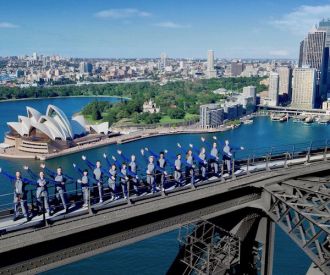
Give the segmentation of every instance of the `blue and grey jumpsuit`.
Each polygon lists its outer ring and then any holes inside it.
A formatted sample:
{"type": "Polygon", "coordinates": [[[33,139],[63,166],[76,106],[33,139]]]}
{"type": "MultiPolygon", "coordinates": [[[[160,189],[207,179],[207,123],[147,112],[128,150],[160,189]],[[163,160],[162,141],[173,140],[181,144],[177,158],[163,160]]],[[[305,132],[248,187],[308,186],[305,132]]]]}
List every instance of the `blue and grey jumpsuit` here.
{"type": "Polygon", "coordinates": [[[129,183],[128,178],[128,172],[127,168],[122,168],[120,172],[121,172],[120,176],[121,178],[120,183],[121,181],[122,191],[125,198],[126,198],[128,194],[127,187],[128,181],[129,183]]]}
{"type": "Polygon", "coordinates": [[[157,162],[157,174],[160,175],[160,183],[162,187],[164,187],[165,179],[165,170],[167,162],[166,161],[164,158],[159,158],[157,162]]]}
{"type": "Polygon", "coordinates": [[[212,148],[210,154],[210,163],[211,169],[213,169],[215,174],[218,174],[219,170],[219,166],[218,159],[219,159],[218,154],[218,149],[213,147],[212,148]]]}
{"type": "Polygon", "coordinates": [[[155,167],[154,163],[149,163],[147,166],[147,172],[146,170],[147,176],[147,184],[151,186],[152,190],[152,192],[156,192],[157,190],[156,191],[155,176],[155,167]]]}
{"type": "Polygon", "coordinates": [[[47,183],[46,179],[42,179],[40,177],[37,181],[37,185],[36,196],[40,208],[43,204],[44,201],[44,205],[47,212],[50,213],[50,211],[48,199],[48,192],[47,183]]]}
{"type": "Polygon", "coordinates": [[[81,185],[83,196],[83,200],[84,202],[83,207],[87,207],[88,206],[89,198],[89,180],[88,176],[83,175],[81,179],[81,185]]]}
{"type": "Polygon", "coordinates": [[[14,200],[14,214],[16,219],[19,215],[18,207],[21,206],[22,212],[25,218],[26,217],[28,216],[28,213],[26,205],[26,194],[25,185],[26,185],[21,178],[15,180],[14,200]]]}
{"type": "Polygon", "coordinates": [[[191,178],[190,179],[191,184],[194,184],[194,177],[195,175],[193,166],[194,164],[194,160],[192,155],[188,155],[186,161],[186,179],[187,179],[191,178]]]}
{"type": "Polygon", "coordinates": [[[101,168],[97,168],[97,166],[93,171],[94,178],[96,182],[96,184],[98,188],[99,198],[100,202],[104,201],[103,200],[103,173],[101,168]]]}
{"type": "Polygon", "coordinates": [[[199,167],[203,181],[204,179],[205,181],[206,177],[207,163],[206,158],[206,154],[202,152],[200,152],[199,157],[199,167]]]}
{"type": "Polygon", "coordinates": [[[116,184],[117,172],[116,170],[111,168],[109,171],[108,186],[109,184],[110,191],[113,197],[115,195],[116,191],[116,184]]]}
{"type": "Polygon", "coordinates": [[[54,177],[56,192],[56,197],[59,201],[59,197],[61,199],[62,203],[63,206],[65,210],[67,210],[66,193],[66,188],[65,184],[66,182],[66,178],[62,175],[56,174],[56,176],[54,177]]]}
{"type": "Polygon", "coordinates": [[[182,175],[182,161],[180,159],[176,159],[174,163],[175,169],[174,174],[174,178],[177,183],[177,184],[181,185],[182,175]]]}

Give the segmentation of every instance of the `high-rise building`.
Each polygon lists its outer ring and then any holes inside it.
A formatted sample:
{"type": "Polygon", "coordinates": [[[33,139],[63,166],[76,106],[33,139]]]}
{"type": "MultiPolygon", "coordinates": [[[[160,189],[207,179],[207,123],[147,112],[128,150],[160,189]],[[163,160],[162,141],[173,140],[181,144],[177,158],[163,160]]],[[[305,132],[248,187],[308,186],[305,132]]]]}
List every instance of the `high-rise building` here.
{"type": "Polygon", "coordinates": [[[207,104],[205,105],[201,105],[200,108],[200,126],[203,128],[213,128],[218,127],[223,124],[224,116],[224,110],[217,104],[207,104]]]}
{"type": "Polygon", "coordinates": [[[88,73],[92,73],[93,69],[93,65],[90,63],[86,63],[85,71],[88,73]]]}
{"type": "Polygon", "coordinates": [[[245,86],[247,87],[243,87],[243,95],[245,98],[249,98],[249,97],[253,98],[253,104],[256,105],[256,87],[254,86],[245,86]]]}
{"type": "Polygon", "coordinates": [[[291,95],[291,90],[292,74],[292,69],[286,66],[282,66],[277,68],[277,72],[279,76],[279,95],[284,96],[282,95],[287,95],[289,98],[291,95]]]}
{"type": "Polygon", "coordinates": [[[319,22],[319,25],[317,29],[321,31],[325,31],[326,33],[325,47],[330,47],[330,19],[324,20],[326,19],[324,19],[319,22]]]}
{"type": "Polygon", "coordinates": [[[167,67],[167,63],[166,60],[167,62],[167,57],[166,53],[161,53],[160,58],[160,62],[159,66],[160,64],[160,69],[165,69],[166,65],[167,67]]]}
{"type": "Polygon", "coordinates": [[[93,65],[91,63],[85,62],[80,62],[79,67],[80,74],[81,73],[92,73],[93,69],[93,65]]]}
{"type": "Polygon", "coordinates": [[[16,72],[16,78],[18,78],[23,77],[25,73],[24,72],[23,70],[19,69],[17,69],[16,72]]]}
{"type": "Polygon", "coordinates": [[[80,62],[79,67],[79,72],[81,73],[85,73],[85,62],[80,62]]]}
{"type": "Polygon", "coordinates": [[[324,55],[325,42],[326,36],[326,32],[324,31],[320,31],[316,29],[310,31],[304,41],[303,52],[302,66],[309,66],[316,69],[320,71],[322,66],[324,55]]]}
{"type": "Polygon", "coordinates": [[[35,60],[39,59],[38,58],[38,56],[36,52],[35,51],[32,55],[32,59],[35,60]]]}
{"type": "Polygon", "coordinates": [[[307,109],[311,109],[315,107],[316,94],[317,72],[316,68],[295,68],[293,72],[292,96],[292,100],[291,104],[293,107],[307,109]]]}
{"type": "Polygon", "coordinates": [[[325,71],[326,70],[322,71],[324,72],[322,76],[321,77],[321,82],[322,92],[324,93],[323,98],[326,97],[326,93],[330,94],[330,61],[329,63],[330,54],[329,50],[330,46],[330,19],[324,20],[326,19],[324,19],[319,22],[318,30],[327,32],[326,33],[325,44],[324,63],[323,69],[328,69],[326,74],[325,71]]]}
{"type": "Polygon", "coordinates": [[[269,76],[269,83],[268,98],[269,100],[268,105],[271,106],[277,106],[278,104],[279,85],[279,74],[274,72],[271,72],[269,76]]]}
{"type": "Polygon", "coordinates": [[[240,76],[244,69],[244,64],[240,62],[231,62],[231,76],[233,77],[240,76]]]}
{"type": "Polygon", "coordinates": [[[303,63],[304,47],[304,41],[303,39],[300,43],[299,55],[298,66],[300,68],[302,67],[303,63]]]}
{"type": "Polygon", "coordinates": [[[216,76],[216,70],[214,68],[214,51],[212,50],[208,50],[207,63],[207,78],[215,78],[216,76]]]}
{"type": "Polygon", "coordinates": [[[330,83],[326,83],[328,82],[329,67],[328,63],[329,59],[329,51],[328,47],[325,47],[326,43],[326,34],[327,36],[326,22],[321,22],[322,28],[318,27],[309,32],[303,43],[303,50],[302,59],[300,63],[301,63],[301,67],[306,67],[315,68],[317,74],[316,79],[316,93],[315,98],[314,107],[320,107],[322,101],[326,99],[327,91],[330,91],[330,83]]]}

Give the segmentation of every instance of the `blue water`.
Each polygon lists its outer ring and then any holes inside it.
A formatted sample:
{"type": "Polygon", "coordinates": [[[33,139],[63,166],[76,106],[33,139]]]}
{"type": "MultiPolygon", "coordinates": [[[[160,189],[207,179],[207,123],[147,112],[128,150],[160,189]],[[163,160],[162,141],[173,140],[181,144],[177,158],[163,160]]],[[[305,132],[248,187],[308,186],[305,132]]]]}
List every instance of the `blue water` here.
{"type": "Polygon", "coordinates": [[[32,107],[34,108],[43,114],[45,113],[48,105],[53,104],[57,106],[63,110],[70,119],[74,113],[79,112],[85,105],[94,100],[116,102],[120,100],[119,98],[111,97],[73,97],[71,98],[51,98],[35,100],[26,100],[8,101],[0,102],[0,110],[1,114],[0,121],[0,140],[2,137],[4,132],[8,131],[7,127],[6,122],[17,121],[18,114],[19,115],[27,116],[26,110],[26,106],[32,107]]]}
{"type": "MultiPolygon", "coordinates": [[[[106,253],[47,272],[46,274],[70,274],[74,273],[89,274],[92,269],[94,274],[101,274],[105,273],[116,274],[164,274],[176,255],[178,246],[176,238],[178,232],[174,231],[119,249],[106,253]]],[[[267,117],[256,118],[254,123],[250,125],[244,125],[239,128],[226,132],[216,134],[218,140],[222,142],[228,138],[232,144],[246,147],[245,154],[253,154],[258,147],[269,147],[285,144],[303,143],[304,148],[310,141],[330,138],[330,127],[316,124],[306,125],[291,122],[285,123],[273,122],[267,117]]],[[[84,152],[89,160],[94,161],[102,158],[102,153],[115,154],[119,147],[127,155],[135,153],[141,166],[143,162],[139,156],[139,150],[147,146],[156,151],[167,149],[175,154],[176,143],[180,142],[185,148],[192,142],[196,147],[201,145],[200,137],[203,136],[211,142],[213,134],[183,134],[150,138],[116,146],[112,145],[84,152]]],[[[308,257],[277,227],[276,234],[274,268],[274,275],[293,274],[305,274],[310,264],[308,257]]],[[[15,121],[18,114],[24,113],[25,104],[44,111],[49,102],[60,107],[69,115],[78,111],[86,103],[93,99],[79,98],[71,98],[69,99],[57,99],[34,101],[0,103],[1,113],[5,115],[0,117],[0,136],[6,129],[5,121],[15,121]]],[[[81,158],[82,152],[68,156],[47,161],[47,166],[55,169],[58,164],[64,167],[65,172],[73,174],[72,167],[73,162],[85,168],[81,158]]],[[[11,172],[21,168],[24,164],[28,164],[32,169],[37,170],[40,163],[36,161],[16,161],[0,159],[0,166],[11,172]]],[[[1,181],[0,193],[6,193],[12,191],[9,183],[1,181]]]]}

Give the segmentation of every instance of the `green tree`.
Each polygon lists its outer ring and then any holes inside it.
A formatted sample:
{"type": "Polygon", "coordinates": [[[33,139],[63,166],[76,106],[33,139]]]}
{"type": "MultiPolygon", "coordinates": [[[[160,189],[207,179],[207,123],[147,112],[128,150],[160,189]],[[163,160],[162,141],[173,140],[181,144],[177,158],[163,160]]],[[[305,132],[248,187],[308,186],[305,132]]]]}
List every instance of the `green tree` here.
{"type": "Polygon", "coordinates": [[[185,116],[185,111],[179,108],[172,108],[174,109],[169,109],[168,111],[168,115],[169,115],[171,119],[183,119],[185,116]]]}
{"type": "Polygon", "coordinates": [[[100,110],[96,108],[95,107],[92,111],[92,119],[94,120],[98,120],[102,119],[102,116],[100,110]]]}

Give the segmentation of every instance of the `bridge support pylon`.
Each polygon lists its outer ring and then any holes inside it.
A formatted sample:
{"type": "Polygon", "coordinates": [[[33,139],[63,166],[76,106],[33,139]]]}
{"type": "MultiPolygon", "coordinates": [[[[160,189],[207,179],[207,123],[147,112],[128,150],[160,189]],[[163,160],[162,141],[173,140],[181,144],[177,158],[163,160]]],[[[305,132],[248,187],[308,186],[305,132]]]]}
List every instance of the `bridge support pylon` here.
{"type": "Polygon", "coordinates": [[[272,275],[273,265],[274,242],[275,236],[275,223],[271,220],[268,218],[262,218],[259,225],[258,236],[259,234],[259,240],[262,244],[261,270],[261,275],[272,275]]]}

